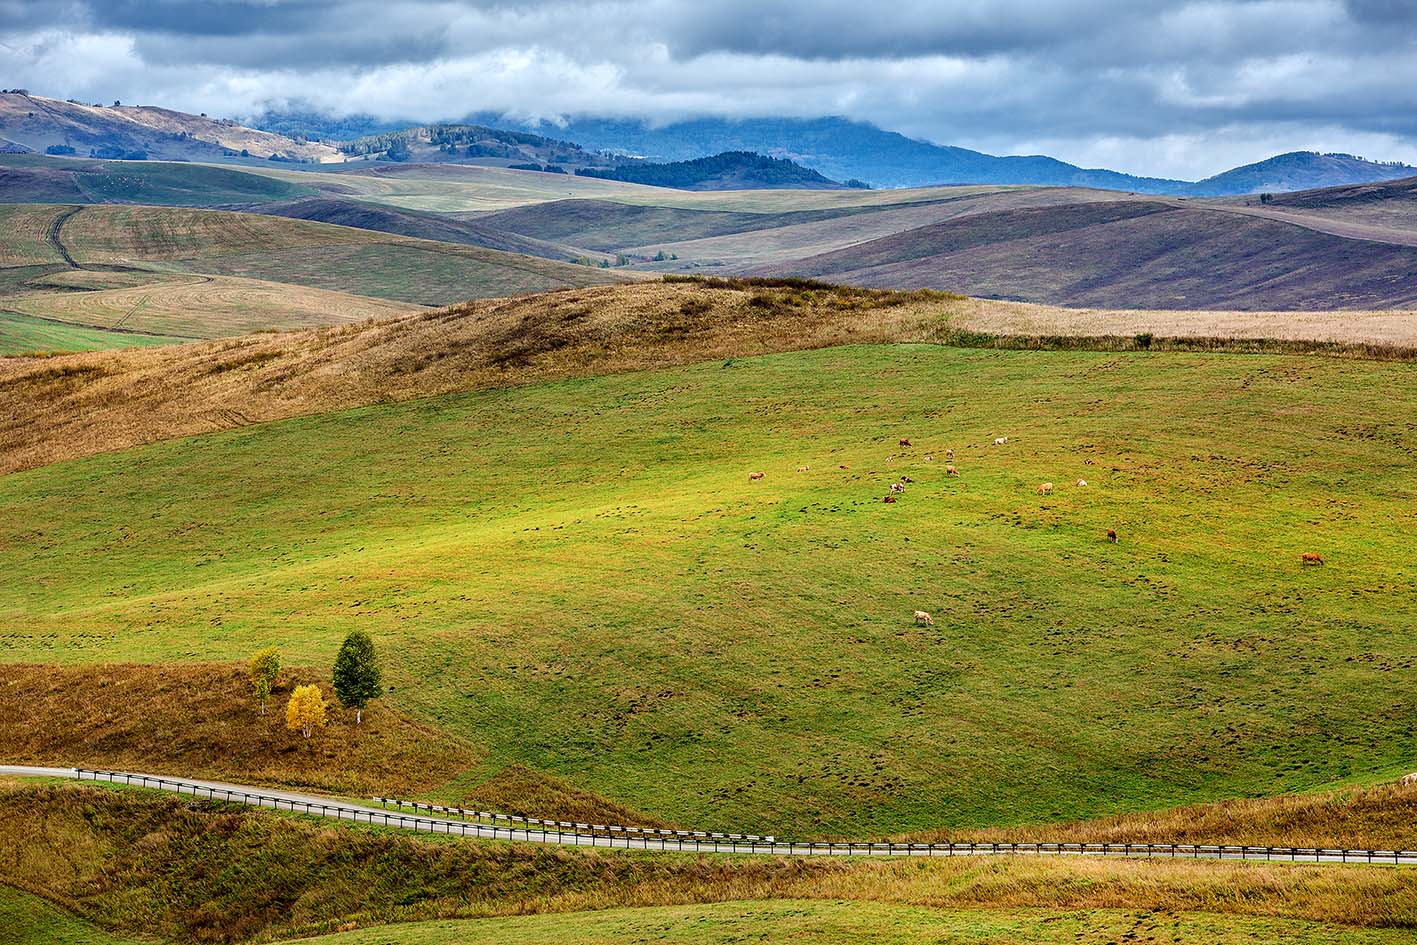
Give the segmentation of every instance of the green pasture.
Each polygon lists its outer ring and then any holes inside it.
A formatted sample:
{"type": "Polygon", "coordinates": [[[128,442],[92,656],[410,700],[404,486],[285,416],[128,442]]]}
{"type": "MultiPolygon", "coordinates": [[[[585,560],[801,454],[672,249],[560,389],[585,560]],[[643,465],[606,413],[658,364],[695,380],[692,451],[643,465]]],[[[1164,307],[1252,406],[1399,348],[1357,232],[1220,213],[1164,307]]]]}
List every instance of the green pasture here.
{"type": "Polygon", "coordinates": [[[383,649],[390,703],[487,751],[481,770],[450,774],[444,797],[512,762],[522,762],[676,823],[810,837],[1064,819],[1380,778],[1408,771],[1417,755],[1417,571],[1410,538],[1417,523],[1417,375],[1410,364],[1277,356],[1009,351],[900,346],[832,349],[453,396],[286,421],[70,462],[0,477],[0,660],[73,663],[239,659],[272,642],[295,664],[328,667],[346,631],[366,628],[383,649]],[[902,474],[913,479],[895,505],[881,499],[902,474]],[[1300,567],[1306,551],[1323,554],[1323,567],[1300,567]],[[913,610],[931,611],[935,626],[916,626],[913,610]],[[947,447],[961,476],[945,475],[947,447]]]}

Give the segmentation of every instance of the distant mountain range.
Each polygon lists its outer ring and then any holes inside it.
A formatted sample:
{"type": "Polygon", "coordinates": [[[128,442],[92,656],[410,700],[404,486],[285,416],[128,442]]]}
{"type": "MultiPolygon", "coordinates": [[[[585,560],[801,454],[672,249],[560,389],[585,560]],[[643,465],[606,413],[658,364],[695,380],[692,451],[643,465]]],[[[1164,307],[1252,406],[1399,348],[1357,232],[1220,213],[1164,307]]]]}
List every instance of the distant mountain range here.
{"type": "MultiPolygon", "coordinates": [[[[1233,169],[1198,182],[1136,176],[1105,169],[1086,169],[1048,156],[995,156],[963,148],[939,145],[840,117],[805,119],[773,118],[740,120],[700,119],[659,126],[636,120],[581,117],[535,129],[545,134],[574,141],[584,149],[659,162],[678,162],[727,151],[748,151],[792,160],[835,180],[859,179],[879,188],[974,183],[1089,187],[1149,194],[1215,196],[1287,191],[1382,181],[1417,175],[1417,167],[1397,163],[1371,162],[1350,155],[1292,152],[1233,169]]],[[[316,138],[394,130],[410,123],[380,122],[368,116],[326,118],[310,111],[263,115],[255,124],[262,128],[316,138]]],[[[526,126],[494,113],[471,115],[466,121],[491,127],[526,130],[526,126]]]]}
{"type": "Polygon", "coordinates": [[[1367,161],[1353,155],[1292,152],[1195,182],[1134,176],[1105,169],[1086,169],[1046,156],[996,156],[915,139],[862,122],[836,117],[808,119],[700,119],[656,127],[637,120],[578,118],[539,134],[498,115],[477,115],[457,124],[420,125],[354,116],[333,119],[306,111],[263,115],[252,129],[232,121],[151,106],[103,105],[48,98],[20,90],[0,90],[0,150],[44,152],[78,157],[249,162],[257,160],[328,164],[356,159],[483,164],[546,171],[598,169],[624,180],[681,180],[672,186],[706,189],[749,187],[832,187],[838,181],[862,181],[881,188],[943,184],[1014,184],[1087,187],[1147,194],[1217,196],[1290,191],[1377,182],[1417,175],[1417,166],[1367,161]],[[740,153],[738,169],[705,171],[706,164],[653,171],[647,165],[722,159],[724,152],[740,153]],[[752,168],[743,163],[743,152],[764,156],[752,168]]]}

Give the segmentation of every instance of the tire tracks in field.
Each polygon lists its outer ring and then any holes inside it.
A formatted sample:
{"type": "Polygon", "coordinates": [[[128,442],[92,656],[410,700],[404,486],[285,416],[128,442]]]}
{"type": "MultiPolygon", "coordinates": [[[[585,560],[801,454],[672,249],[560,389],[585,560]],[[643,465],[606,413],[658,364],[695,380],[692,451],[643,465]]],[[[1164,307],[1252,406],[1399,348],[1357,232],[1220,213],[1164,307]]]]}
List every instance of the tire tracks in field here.
{"type": "Polygon", "coordinates": [[[85,268],[75,260],[63,243],[61,237],[61,231],[64,225],[82,210],[83,206],[75,206],[58,215],[51,222],[46,235],[47,240],[68,266],[72,269],[79,270],[85,268]]]}

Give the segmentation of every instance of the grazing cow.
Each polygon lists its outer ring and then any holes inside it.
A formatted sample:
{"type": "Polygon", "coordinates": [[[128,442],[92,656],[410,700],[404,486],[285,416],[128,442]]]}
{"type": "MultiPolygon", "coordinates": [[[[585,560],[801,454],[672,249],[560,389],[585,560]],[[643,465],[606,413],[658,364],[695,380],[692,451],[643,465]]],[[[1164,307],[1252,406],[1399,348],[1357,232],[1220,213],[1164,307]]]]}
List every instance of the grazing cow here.
{"type": "Polygon", "coordinates": [[[923,458],[925,462],[933,462],[934,460],[933,455],[926,454],[923,458]]]}
{"type": "Polygon", "coordinates": [[[1118,540],[1117,533],[1114,529],[1107,529],[1107,538],[1109,542],[1113,543],[1117,543],[1118,540]]]}
{"type": "Polygon", "coordinates": [[[901,438],[898,442],[898,447],[911,447],[911,441],[907,438],[901,438]]]}
{"type": "Polygon", "coordinates": [[[1003,445],[1007,443],[1008,437],[1006,436],[1002,436],[994,439],[994,445],[1003,445]]]}
{"type": "Polygon", "coordinates": [[[913,483],[913,479],[907,475],[901,475],[900,481],[904,483],[913,483]]]}
{"type": "Polygon", "coordinates": [[[1301,554],[1301,564],[1304,566],[1319,565],[1323,565],[1324,560],[1320,554],[1312,552],[1307,552],[1301,554]]]}
{"type": "Polygon", "coordinates": [[[1040,484],[1037,489],[1038,494],[1043,495],[1048,495],[1052,494],[1054,486],[1052,482],[1046,482],[1040,484]]]}
{"type": "Polygon", "coordinates": [[[761,471],[756,471],[754,472],[750,472],[748,477],[750,481],[754,481],[761,480],[765,477],[765,473],[761,471]]]}
{"type": "Polygon", "coordinates": [[[1084,479],[1078,479],[1076,483],[1077,487],[1086,487],[1088,482],[1084,479]]]}
{"type": "Polygon", "coordinates": [[[891,492],[896,493],[902,493],[905,491],[905,487],[900,483],[891,483],[890,488],[891,492]]]}
{"type": "Polygon", "coordinates": [[[850,468],[848,464],[840,464],[838,469],[845,470],[849,470],[849,467],[850,468]]]}
{"type": "Polygon", "coordinates": [[[883,503],[896,503],[897,499],[895,495],[891,494],[888,494],[883,497],[883,503]]]}
{"type": "Polygon", "coordinates": [[[953,464],[949,464],[946,468],[947,476],[960,476],[959,472],[953,464]]]}
{"type": "Polygon", "coordinates": [[[797,473],[804,473],[808,471],[810,467],[804,465],[797,468],[797,473]]]}
{"type": "Polygon", "coordinates": [[[1413,772],[1405,775],[1398,782],[1400,785],[1407,786],[1417,785],[1417,772],[1413,772]]]}
{"type": "Polygon", "coordinates": [[[922,625],[933,626],[933,620],[931,615],[927,612],[919,610],[914,610],[914,618],[917,625],[922,625]]]}
{"type": "Polygon", "coordinates": [[[885,458],[885,463],[890,463],[894,461],[894,455],[890,455],[885,458]]]}
{"type": "Polygon", "coordinates": [[[1095,465],[1095,461],[1089,458],[1084,460],[1084,465],[1090,466],[1095,465]]]}

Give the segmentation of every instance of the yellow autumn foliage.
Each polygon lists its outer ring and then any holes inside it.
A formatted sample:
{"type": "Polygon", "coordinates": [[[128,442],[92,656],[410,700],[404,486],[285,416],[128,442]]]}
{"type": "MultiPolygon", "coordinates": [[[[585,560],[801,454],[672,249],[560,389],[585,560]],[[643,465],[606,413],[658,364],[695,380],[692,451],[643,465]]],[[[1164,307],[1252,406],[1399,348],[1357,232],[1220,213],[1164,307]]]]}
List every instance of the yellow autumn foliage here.
{"type": "Polygon", "coordinates": [[[299,730],[306,739],[311,736],[314,729],[324,727],[326,721],[324,700],[318,686],[312,684],[295,687],[288,703],[286,714],[287,727],[292,730],[299,730]]]}

